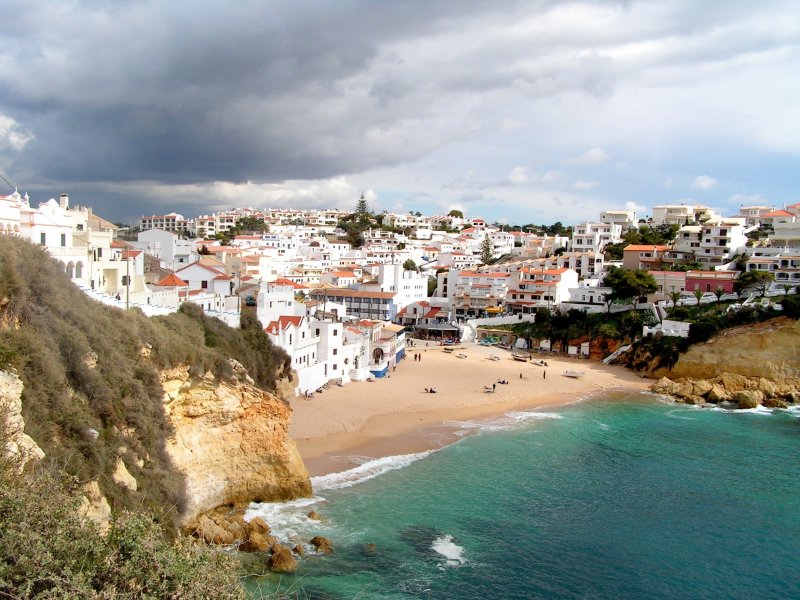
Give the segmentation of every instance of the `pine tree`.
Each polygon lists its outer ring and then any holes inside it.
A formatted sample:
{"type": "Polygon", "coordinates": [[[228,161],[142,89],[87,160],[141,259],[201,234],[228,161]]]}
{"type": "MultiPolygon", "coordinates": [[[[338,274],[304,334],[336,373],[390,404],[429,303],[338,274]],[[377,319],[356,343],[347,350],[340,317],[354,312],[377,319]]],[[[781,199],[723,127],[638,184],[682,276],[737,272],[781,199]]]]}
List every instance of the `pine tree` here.
{"type": "Polygon", "coordinates": [[[357,216],[361,219],[365,219],[369,216],[369,212],[367,202],[363,193],[357,203],[356,212],[357,216]]]}
{"type": "Polygon", "coordinates": [[[482,245],[481,254],[481,259],[484,264],[488,264],[492,259],[494,254],[493,250],[493,246],[488,234],[486,234],[483,241],[482,245]]]}

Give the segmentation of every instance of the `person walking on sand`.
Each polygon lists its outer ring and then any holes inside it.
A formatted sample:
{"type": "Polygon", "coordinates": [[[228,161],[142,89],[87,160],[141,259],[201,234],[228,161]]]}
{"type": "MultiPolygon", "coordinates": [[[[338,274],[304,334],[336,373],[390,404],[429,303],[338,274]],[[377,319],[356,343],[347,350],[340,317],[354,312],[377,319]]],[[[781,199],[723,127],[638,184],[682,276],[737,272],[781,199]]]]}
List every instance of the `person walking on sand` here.
{"type": "Polygon", "coordinates": [[[494,393],[496,389],[496,383],[493,383],[492,386],[492,392],[494,393]]]}
{"type": "Polygon", "coordinates": [[[546,371],[543,371],[543,379],[546,379],[546,371]]]}
{"type": "Polygon", "coordinates": [[[523,374],[521,371],[520,374],[519,378],[521,379],[523,378],[523,374]]]}

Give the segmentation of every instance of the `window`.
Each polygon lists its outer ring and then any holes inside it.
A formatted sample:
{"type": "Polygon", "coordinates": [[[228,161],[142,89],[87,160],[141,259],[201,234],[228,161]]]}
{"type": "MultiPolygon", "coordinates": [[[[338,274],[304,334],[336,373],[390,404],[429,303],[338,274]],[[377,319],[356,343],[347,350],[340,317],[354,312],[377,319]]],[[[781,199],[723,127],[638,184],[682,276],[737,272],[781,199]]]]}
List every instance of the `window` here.
{"type": "Polygon", "coordinates": [[[46,235],[43,231],[41,234],[40,232],[40,244],[44,246],[45,244],[46,246],[46,235]]]}
{"type": "Polygon", "coordinates": [[[334,329],[333,332],[333,336],[338,336],[338,329],[334,329]]]}
{"type": "Polygon", "coordinates": [[[203,280],[202,282],[201,280],[201,288],[204,289],[208,289],[208,282],[207,280],[203,280]]]}
{"type": "Polygon", "coordinates": [[[60,238],[61,246],[64,247],[66,246],[66,234],[62,233],[60,236],[60,238]]]}
{"type": "Polygon", "coordinates": [[[334,356],[338,354],[338,349],[334,348],[332,352],[332,353],[334,356]]]}

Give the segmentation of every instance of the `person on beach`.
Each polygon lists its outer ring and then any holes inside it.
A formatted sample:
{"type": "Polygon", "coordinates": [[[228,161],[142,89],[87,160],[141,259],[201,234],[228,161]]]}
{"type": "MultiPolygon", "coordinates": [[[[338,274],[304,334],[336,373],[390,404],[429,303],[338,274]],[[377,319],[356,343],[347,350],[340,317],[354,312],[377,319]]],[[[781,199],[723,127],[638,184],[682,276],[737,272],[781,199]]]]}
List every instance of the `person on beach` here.
{"type": "Polygon", "coordinates": [[[492,392],[494,393],[496,390],[496,383],[493,383],[492,386],[492,392]]]}
{"type": "Polygon", "coordinates": [[[543,379],[546,379],[546,371],[543,371],[543,379]]]}

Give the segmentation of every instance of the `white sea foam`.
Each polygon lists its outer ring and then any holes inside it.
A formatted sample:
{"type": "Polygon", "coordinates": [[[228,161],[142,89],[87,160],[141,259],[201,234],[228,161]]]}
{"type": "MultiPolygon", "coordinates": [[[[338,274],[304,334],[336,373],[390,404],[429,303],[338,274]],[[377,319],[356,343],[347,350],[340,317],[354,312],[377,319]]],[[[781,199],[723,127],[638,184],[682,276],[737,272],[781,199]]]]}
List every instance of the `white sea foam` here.
{"type": "Polygon", "coordinates": [[[528,411],[513,411],[500,416],[489,418],[485,420],[467,421],[449,421],[444,423],[445,426],[455,428],[455,436],[462,437],[470,434],[479,433],[510,431],[519,428],[521,424],[529,421],[549,419],[561,419],[564,417],[557,413],[550,412],[528,411]]]}
{"type": "Polygon", "coordinates": [[[371,460],[345,471],[315,477],[311,478],[312,487],[317,492],[325,490],[345,488],[374,478],[385,473],[405,467],[432,454],[436,450],[430,450],[419,453],[391,456],[371,460]]]}
{"type": "Polygon", "coordinates": [[[736,404],[732,403],[724,403],[710,408],[709,410],[734,414],[755,414],[771,416],[775,410],[761,405],[754,408],[748,409],[743,409],[737,408],[736,404]]]}
{"type": "Polygon", "coordinates": [[[431,545],[431,549],[438,554],[444,557],[448,566],[454,566],[463,565],[466,561],[463,555],[464,548],[454,543],[452,535],[443,535],[434,539],[431,545]]]}
{"type": "Polygon", "coordinates": [[[243,519],[248,522],[257,517],[261,517],[269,524],[272,534],[280,539],[295,542],[309,538],[308,534],[311,529],[315,531],[325,528],[325,523],[312,520],[307,515],[310,507],[326,502],[324,498],[317,497],[297,499],[292,501],[263,503],[254,502],[249,505],[244,514],[243,519]]]}
{"type": "Polygon", "coordinates": [[[563,415],[557,413],[551,412],[523,411],[507,412],[507,416],[518,422],[522,422],[530,420],[557,419],[564,419],[563,415]]]}

